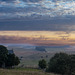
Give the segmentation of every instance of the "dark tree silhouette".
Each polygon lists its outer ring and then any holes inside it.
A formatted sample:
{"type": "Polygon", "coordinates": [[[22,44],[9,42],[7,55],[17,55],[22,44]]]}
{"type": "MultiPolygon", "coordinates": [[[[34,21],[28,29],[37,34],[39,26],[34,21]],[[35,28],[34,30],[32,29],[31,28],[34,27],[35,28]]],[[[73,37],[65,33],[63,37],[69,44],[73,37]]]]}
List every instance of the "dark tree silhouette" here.
{"type": "Polygon", "coordinates": [[[65,53],[57,53],[50,59],[47,71],[50,72],[58,73],[64,75],[75,75],[75,55],[69,55],[65,53]]]}
{"type": "Polygon", "coordinates": [[[8,56],[7,58],[8,52],[8,51],[6,47],[2,45],[0,45],[0,67],[4,67],[5,65],[5,61],[6,63],[8,56]]]}
{"type": "Polygon", "coordinates": [[[18,57],[16,56],[14,55],[16,54],[9,54],[8,57],[6,64],[6,67],[11,67],[12,69],[12,66],[18,65],[20,62],[18,57]]]}
{"type": "Polygon", "coordinates": [[[43,58],[42,60],[40,60],[38,65],[41,69],[45,69],[46,67],[46,62],[43,58]]]}
{"type": "Polygon", "coordinates": [[[14,54],[12,54],[8,53],[8,51],[6,47],[2,45],[0,45],[0,66],[1,68],[10,67],[17,65],[20,63],[19,58],[14,54]]]}

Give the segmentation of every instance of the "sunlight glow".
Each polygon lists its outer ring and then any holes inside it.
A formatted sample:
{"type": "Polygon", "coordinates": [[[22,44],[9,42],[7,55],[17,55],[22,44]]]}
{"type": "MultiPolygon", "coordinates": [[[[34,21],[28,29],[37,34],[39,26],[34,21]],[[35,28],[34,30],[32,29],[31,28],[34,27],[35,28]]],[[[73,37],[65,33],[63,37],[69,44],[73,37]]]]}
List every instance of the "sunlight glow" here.
{"type": "MultiPolygon", "coordinates": [[[[69,32],[59,31],[61,32],[57,31],[0,31],[0,40],[2,40],[6,41],[6,43],[10,43],[8,42],[13,43],[11,42],[16,43],[14,42],[21,43],[29,43],[32,44],[30,43],[36,44],[34,43],[41,44],[75,44],[75,31],[69,32]]],[[[1,41],[0,42],[1,44],[1,41]]]]}

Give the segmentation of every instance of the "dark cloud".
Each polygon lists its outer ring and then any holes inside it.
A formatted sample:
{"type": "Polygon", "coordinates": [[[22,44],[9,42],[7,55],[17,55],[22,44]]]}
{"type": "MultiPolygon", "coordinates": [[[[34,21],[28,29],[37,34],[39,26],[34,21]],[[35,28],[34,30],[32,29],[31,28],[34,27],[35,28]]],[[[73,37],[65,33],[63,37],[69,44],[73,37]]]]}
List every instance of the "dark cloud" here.
{"type": "Polygon", "coordinates": [[[75,7],[74,6],[75,2],[71,1],[71,4],[70,1],[71,0],[63,0],[63,1],[69,1],[68,3],[63,2],[60,0],[55,0],[51,1],[45,0],[17,0],[17,1],[15,0],[1,0],[2,2],[2,4],[0,6],[0,30],[44,30],[49,31],[47,30],[52,31],[71,31],[75,30],[75,9],[74,11],[75,7]],[[15,1],[15,3],[7,3],[9,2],[13,2],[15,1]],[[58,2],[58,4],[54,3],[57,2],[58,1],[58,2]],[[38,2],[41,1],[43,2],[38,2]],[[61,1],[60,3],[59,1],[60,1],[61,1]]]}
{"type": "MultiPolygon", "coordinates": [[[[43,0],[22,0],[22,1],[24,1],[24,2],[32,2],[35,3],[35,2],[38,2],[43,0]]],[[[13,2],[17,0],[0,0],[0,1],[4,1],[4,2],[13,2]]],[[[21,1],[21,0],[20,0],[21,1]]]]}
{"type": "Polygon", "coordinates": [[[38,2],[43,0],[22,0],[25,2],[38,2]]]}
{"type": "Polygon", "coordinates": [[[0,0],[0,1],[7,2],[14,2],[16,0],[0,0]]]}
{"type": "MultiPolygon", "coordinates": [[[[23,19],[19,20],[13,19],[15,20],[11,20],[3,21],[5,20],[1,21],[0,22],[0,30],[26,30],[39,31],[39,30],[42,31],[44,30],[49,31],[74,31],[75,29],[74,24],[75,26],[75,22],[74,19],[63,19],[63,20],[59,18],[60,19],[46,20],[33,20],[35,19],[28,21],[27,21],[23,19]]],[[[29,20],[29,19],[28,18],[28,20],[29,20]]]]}
{"type": "MultiPolygon", "coordinates": [[[[72,1],[70,0],[51,0],[54,2],[61,1],[65,2],[66,1],[72,1]]],[[[71,0],[73,1],[75,0],[71,0]]]]}

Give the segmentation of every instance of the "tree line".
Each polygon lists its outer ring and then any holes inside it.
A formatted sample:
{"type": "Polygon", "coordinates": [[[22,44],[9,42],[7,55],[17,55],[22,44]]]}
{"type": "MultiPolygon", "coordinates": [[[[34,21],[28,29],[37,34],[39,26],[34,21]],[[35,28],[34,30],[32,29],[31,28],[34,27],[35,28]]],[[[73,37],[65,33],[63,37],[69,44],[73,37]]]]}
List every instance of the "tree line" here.
{"type": "Polygon", "coordinates": [[[47,73],[48,72],[51,72],[63,75],[75,75],[75,55],[71,54],[73,55],[69,55],[65,53],[56,53],[50,60],[48,63],[48,65],[44,59],[43,59],[39,61],[39,64],[38,64],[41,69],[45,69],[47,73]]]}

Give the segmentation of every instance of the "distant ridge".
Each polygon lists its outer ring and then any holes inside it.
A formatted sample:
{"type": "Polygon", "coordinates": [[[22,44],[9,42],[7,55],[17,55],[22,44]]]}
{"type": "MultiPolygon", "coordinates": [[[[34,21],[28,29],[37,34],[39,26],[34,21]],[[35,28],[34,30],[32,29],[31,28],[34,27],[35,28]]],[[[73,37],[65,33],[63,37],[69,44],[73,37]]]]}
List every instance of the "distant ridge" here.
{"type": "Polygon", "coordinates": [[[62,46],[39,46],[37,47],[48,48],[69,48],[71,46],[69,45],[64,45],[62,46]]]}

